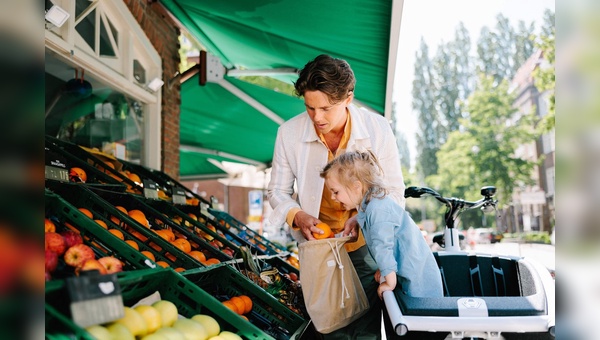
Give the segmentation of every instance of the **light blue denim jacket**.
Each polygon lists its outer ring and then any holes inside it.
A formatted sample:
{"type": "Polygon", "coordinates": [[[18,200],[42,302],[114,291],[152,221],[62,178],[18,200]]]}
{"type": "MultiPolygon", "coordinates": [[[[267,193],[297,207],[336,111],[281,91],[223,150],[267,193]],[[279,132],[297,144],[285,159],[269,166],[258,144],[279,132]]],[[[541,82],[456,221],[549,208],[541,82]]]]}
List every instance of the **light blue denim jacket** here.
{"type": "Polygon", "coordinates": [[[382,277],[392,272],[396,272],[398,279],[397,289],[401,287],[402,292],[412,297],[443,297],[443,290],[441,276],[432,252],[427,244],[418,227],[405,210],[389,197],[372,198],[368,204],[363,200],[357,216],[357,220],[363,232],[368,248],[376,262],[382,277]]]}

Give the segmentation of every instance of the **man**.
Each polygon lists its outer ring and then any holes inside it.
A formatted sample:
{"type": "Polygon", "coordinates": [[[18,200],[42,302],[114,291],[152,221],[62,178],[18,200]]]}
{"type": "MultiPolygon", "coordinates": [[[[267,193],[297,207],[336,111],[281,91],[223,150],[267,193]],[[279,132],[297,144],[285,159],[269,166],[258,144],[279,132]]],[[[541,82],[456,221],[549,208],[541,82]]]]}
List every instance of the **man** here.
{"type": "Polygon", "coordinates": [[[286,223],[290,226],[297,241],[315,240],[312,234],[321,231],[314,226],[321,222],[328,224],[334,233],[343,232],[343,236],[351,236],[357,241],[345,244],[371,305],[369,312],[357,322],[325,336],[326,339],[357,337],[366,337],[376,339],[381,337],[381,303],[376,293],[378,284],[374,279],[376,266],[366,247],[365,241],[356,222],[356,210],[347,211],[338,203],[334,201],[319,174],[328,161],[347,150],[372,150],[382,165],[386,182],[394,190],[393,198],[404,207],[404,185],[396,142],[390,126],[384,117],[353,105],[355,78],[352,70],[346,61],[321,54],[304,66],[295,85],[296,95],[304,97],[306,111],[283,124],[278,131],[274,152],[271,179],[268,188],[268,198],[273,210],[270,220],[275,226],[286,223]],[[293,192],[296,183],[298,192],[293,192]]]}

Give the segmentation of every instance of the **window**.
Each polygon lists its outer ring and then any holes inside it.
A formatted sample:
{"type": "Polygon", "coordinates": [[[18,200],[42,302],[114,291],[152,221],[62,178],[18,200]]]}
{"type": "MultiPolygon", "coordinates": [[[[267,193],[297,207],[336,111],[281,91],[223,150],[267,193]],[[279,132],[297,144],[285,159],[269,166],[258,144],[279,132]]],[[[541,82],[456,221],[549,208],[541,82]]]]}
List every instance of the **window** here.
{"type": "Polygon", "coordinates": [[[160,169],[160,119],[161,91],[152,92],[146,86],[149,79],[160,78],[162,74],[161,59],[143,31],[122,0],[52,0],[71,14],[63,27],[48,28],[45,33],[46,57],[46,133],[74,143],[107,151],[114,150],[116,144],[125,145],[124,159],[139,163],[156,169],[160,169]],[[83,93],[76,94],[80,83],[88,86],[83,93]]]}

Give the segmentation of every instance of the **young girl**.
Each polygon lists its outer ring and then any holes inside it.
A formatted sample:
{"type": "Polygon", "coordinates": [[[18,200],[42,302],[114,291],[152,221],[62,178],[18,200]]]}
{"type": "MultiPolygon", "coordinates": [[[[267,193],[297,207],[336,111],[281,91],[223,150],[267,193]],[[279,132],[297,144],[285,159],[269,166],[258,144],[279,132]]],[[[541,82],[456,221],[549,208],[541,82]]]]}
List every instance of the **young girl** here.
{"type": "Polygon", "coordinates": [[[381,276],[386,280],[378,287],[378,294],[381,299],[383,291],[392,291],[398,283],[402,293],[415,297],[443,297],[443,291],[440,273],[431,250],[426,243],[418,227],[405,210],[389,197],[384,183],[382,169],[374,155],[369,151],[366,152],[348,152],[340,155],[327,164],[320,175],[325,179],[325,183],[335,201],[340,202],[346,210],[358,209],[357,219],[370,251],[378,266],[378,271],[374,276],[379,283],[381,276]]]}

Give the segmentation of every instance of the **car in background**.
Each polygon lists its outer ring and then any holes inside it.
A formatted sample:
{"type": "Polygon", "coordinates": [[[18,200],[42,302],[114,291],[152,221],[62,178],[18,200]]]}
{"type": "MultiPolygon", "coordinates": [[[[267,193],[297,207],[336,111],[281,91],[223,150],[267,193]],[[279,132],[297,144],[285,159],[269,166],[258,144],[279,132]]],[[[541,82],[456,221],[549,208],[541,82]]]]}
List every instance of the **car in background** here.
{"type": "Polygon", "coordinates": [[[490,242],[493,243],[501,242],[503,238],[504,237],[502,232],[495,230],[493,232],[492,230],[490,242]]]}

